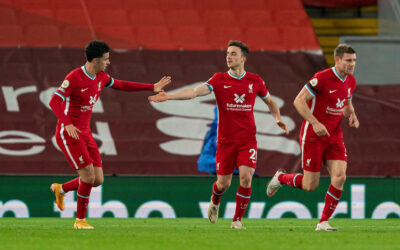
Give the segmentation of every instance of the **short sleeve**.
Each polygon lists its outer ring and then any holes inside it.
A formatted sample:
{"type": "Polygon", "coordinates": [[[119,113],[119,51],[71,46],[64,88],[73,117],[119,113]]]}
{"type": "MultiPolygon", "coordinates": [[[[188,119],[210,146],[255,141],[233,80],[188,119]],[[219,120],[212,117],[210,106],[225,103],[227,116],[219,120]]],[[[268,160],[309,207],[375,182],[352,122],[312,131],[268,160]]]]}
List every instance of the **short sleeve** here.
{"type": "Polygon", "coordinates": [[[62,83],[58,89],[56,90],[55,95],[57,95],[65,101],[67,97],[71,94],[73,86],[73,81],[74,83],[73,77],[70,76],[72,75],[67,75],[67,76],[62,83]]]}
{"type": "Polygon", "coordinates": [[[263,98],[263,99],[268,97],[269,95],[269,91],[268,91],[265,83],[261,78],[260,76],[257,82],[257,88],[258,86],[257,95],[262,98],[263,98]]]}
{"type": "Polygon", "coordinates": [[[105,76],[105,83],[106,81],[105,87],[112,87],[114,83],[114,78],[107,74],[105,76]]]}
{"type": "Polygon", "coordinates": [[[218,73],[215,73],[206,83],[210,90],[212,92],[215,86],[218,81],[218,73]]]}
{"type": "Polygon", "coordinates": [[[307,82],[305,86],[306,86],[307,90],[314,96],[315,96],[323,91],[323,84],[321,84],[322,80],[319,74],[317,73],[307,82]]]}

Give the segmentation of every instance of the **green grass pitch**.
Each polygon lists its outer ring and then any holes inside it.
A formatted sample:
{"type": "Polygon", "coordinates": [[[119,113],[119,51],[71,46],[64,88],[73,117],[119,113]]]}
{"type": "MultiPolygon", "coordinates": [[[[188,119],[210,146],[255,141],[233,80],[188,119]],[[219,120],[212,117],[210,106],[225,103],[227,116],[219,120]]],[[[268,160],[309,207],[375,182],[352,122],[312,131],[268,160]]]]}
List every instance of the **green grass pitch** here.
{"type": "Polygon", "coordinates": [[[262,219],[242,219],[248,230],[230,230],[231,219],[219,219],[216,224],[210,224],[207,219],[191,218],[167,219],[156,218],[142,219],[118,219],[112,218],[88,219],[89,224],[94,226],[95,230],[72,230],[74,219],[46,218],[32,218],[26,219],[0,218],[0,249],[156,249],[239,249],[243,250],[248,249],[337,249],[343,250],[350,249],[400,249],[400,219],[375,220],[367,219],[362,220],[340,219],[332,219],[330,224],[341,229],[337,232],[314,232],[317,220],[283,219],[272,220],[262,219]]]}

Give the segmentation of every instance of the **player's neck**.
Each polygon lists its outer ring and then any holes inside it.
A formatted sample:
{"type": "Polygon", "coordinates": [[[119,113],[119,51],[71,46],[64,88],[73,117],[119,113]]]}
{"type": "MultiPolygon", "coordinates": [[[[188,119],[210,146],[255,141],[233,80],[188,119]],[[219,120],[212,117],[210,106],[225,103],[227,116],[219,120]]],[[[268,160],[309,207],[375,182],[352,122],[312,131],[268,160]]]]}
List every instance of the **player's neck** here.
{"type": "Polygon", "coordinates": [[[95,69],[94,65],[89,62],[86,62],[85,64],[85,68],[87,72],[90,76],[94,77],[96,76],[98,72],[95,69]]]}
{"type": "Polygon", "coordinates": [[[241,68],[230,68],[229,70],[231,74],[236,76],[238,77],[242,76],[245,71],[244,72],[244,67],[239,67],[241,68]]]}
{"type": "Polygon", "coordinates": [[[337,73],[341,78],[345,79],[347,75],[346,73],[338,70],[338,66],[337,68],[336,65],[334,66],[337,73]]]}

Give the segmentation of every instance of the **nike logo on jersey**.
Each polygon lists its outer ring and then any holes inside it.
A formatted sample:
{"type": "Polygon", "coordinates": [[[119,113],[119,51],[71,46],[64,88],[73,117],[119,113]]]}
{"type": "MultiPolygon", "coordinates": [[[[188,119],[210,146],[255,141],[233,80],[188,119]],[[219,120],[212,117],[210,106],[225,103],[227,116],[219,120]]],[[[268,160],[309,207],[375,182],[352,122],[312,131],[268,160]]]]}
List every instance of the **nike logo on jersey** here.
{"type": "Polygon", "coordinates": [[[329,92],[330,94],[336,92],[336,90],[329,90],[329,92]]]}
{"type": "Polygon", "coordinates": [[[224,88],[229,88],[233,86],[225,85],[224,84],[224,88]]]}
{"type": "Polygon", "coordinates": [[[85,89],[81,89],[81,92],[85,92],[88,88],[83,88],[85,89]]]}

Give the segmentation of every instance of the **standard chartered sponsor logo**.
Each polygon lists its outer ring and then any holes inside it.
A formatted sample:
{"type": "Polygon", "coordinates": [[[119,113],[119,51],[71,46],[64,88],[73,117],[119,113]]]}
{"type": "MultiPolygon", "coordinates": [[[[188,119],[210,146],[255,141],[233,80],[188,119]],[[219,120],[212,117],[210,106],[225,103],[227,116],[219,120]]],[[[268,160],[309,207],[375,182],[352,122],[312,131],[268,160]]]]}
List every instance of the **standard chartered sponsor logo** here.
{"type": "MultiPolygon", "coordinates": [[[[171,101],[160,103],[150,103],[156,110],[171,116],[159,119],[156,123],[156,126],[162,133],[177,138],[160,144],[161,149],[171,154],[184,155],[199,155],[202,147],[204,138],[209,128],[208,125],[214,118],[214,105],[210,101],[215,101],[214,93],[209,95],[200,97],[190,100],[171,101]]],[[[260,98],[256,98],[254,109],[254,115],[257,128],[257,132],[258,150],[276,151],[287,154],[300,155],[300,147],[297,140],[288,139],[283,135],[284,131],[277,126],[273,117],[268,111],[268,108],[260,98]]],[[[293,131],[296,126],[294,120],[287,116],[282,116],[282,120],[288,125],[289,131],[293,131]]],[[[175,91],[188,88],[194,88],[204,82],[197,82],[174,90],[175,91]]],[[[272,96],[280,108],[285,104],[283,100],[276,96],[272,96]]],[[[237,95],[238,99],[242,100],[246,97],[237,95]]],[[[229,104],[233,106],[239,104],[229,104]]],[[[248,108],[252,109],[250,104],[248,108]]],[[[238,108],[232,106],[231,108],[238,108]]]]}
{"type": "Polygon", "coordinates": [[[231,111],[251,111],[252,109],[252,105],[248,104],[235,104],[227,103],[226,108],[226,110],[231,111]]]}
{"type": "Polygon", "coordinates": [[[341,116],[343,113],[343,109],[337,109],[329,107],[327,107],[326,112],[328,114],[339,116],[341,116]]]}

